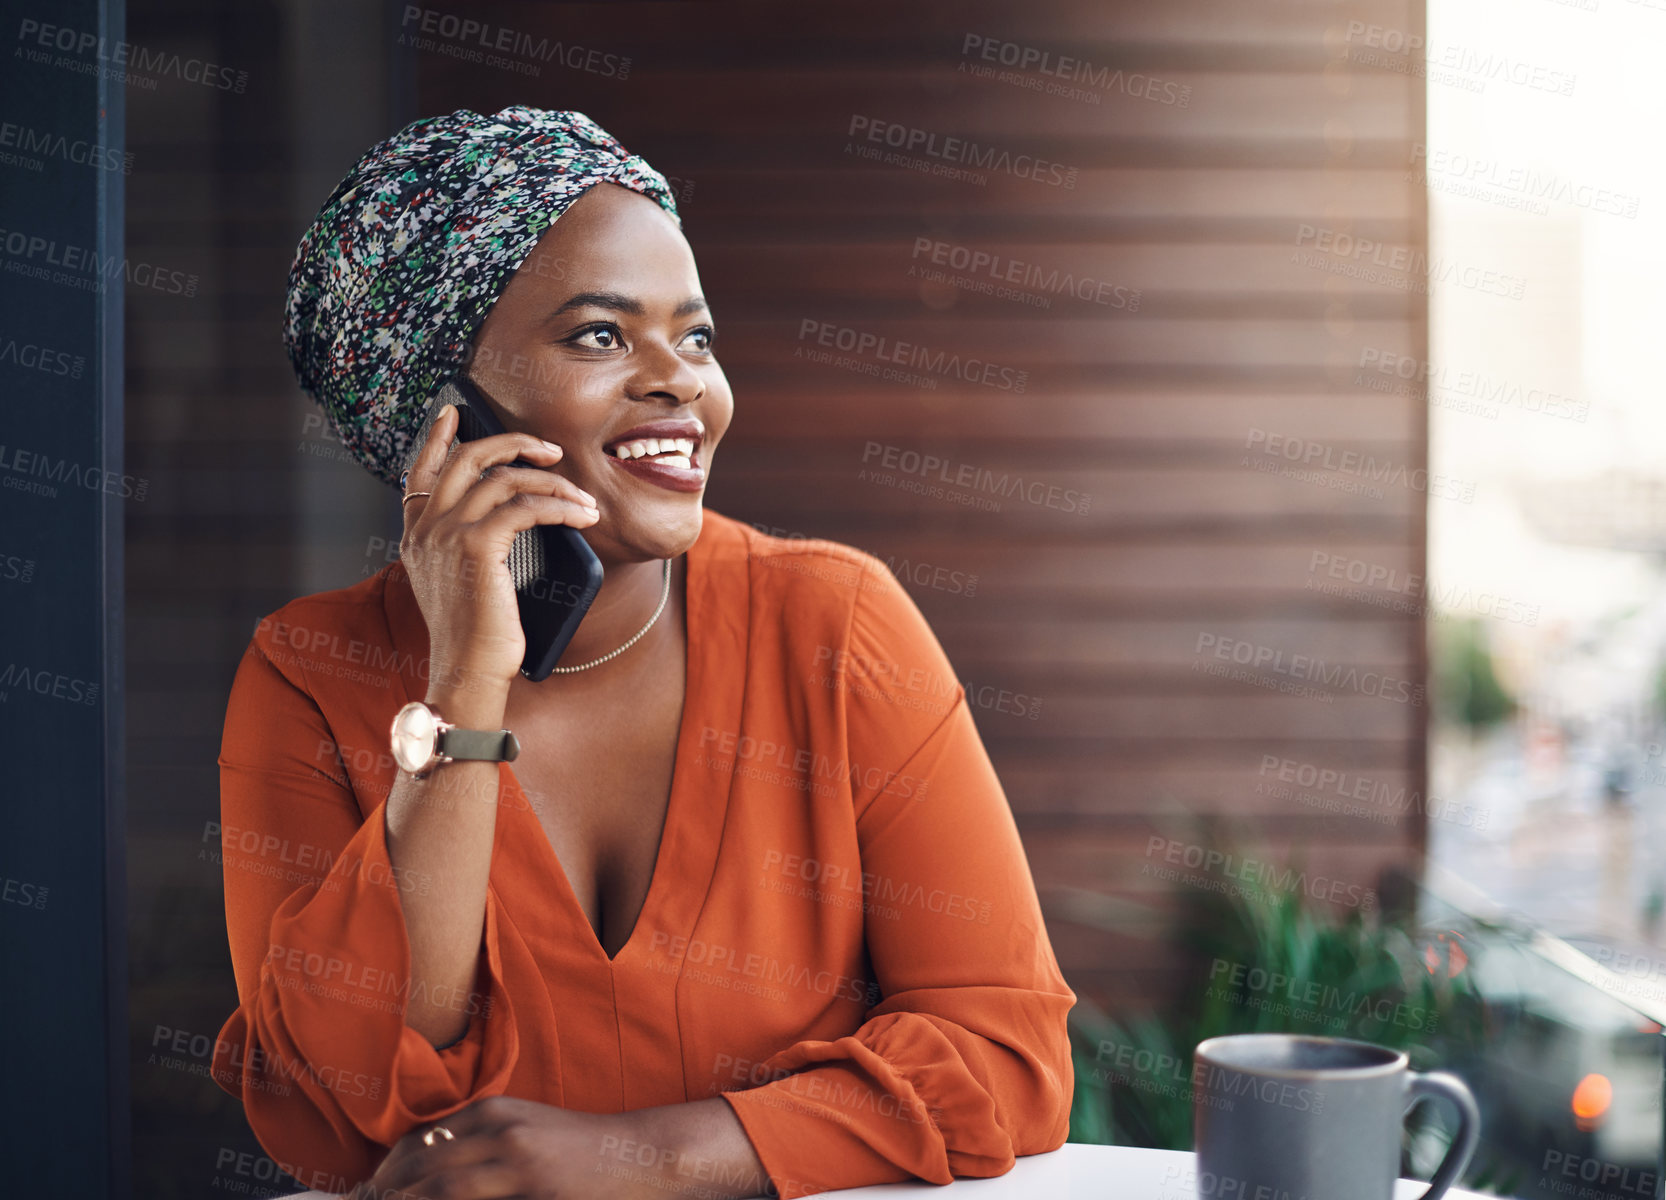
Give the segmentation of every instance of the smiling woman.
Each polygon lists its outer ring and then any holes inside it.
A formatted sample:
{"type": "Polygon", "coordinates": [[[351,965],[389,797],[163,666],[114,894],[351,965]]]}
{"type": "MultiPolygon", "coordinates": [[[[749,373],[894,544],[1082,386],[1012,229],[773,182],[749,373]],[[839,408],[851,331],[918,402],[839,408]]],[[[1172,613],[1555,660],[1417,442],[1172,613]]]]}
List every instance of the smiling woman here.
{"type": "Polygon", "coordinates": [[[240,1000],[218,1040],[213,1073],[242,1103],[261,1144],[306,1186],[339,1192],[480,1198],[798,1195],[886,1181],[996,1175],[1064,1141],[1073,1087],[1065,1016],[1075,999],[1054,959],[1016,827],[951,666],[914,604],[877,559],[835,542],[773,539],[702,507],[704,488],[735,409],[696,269],[663,179],[580,114],[517,108],[421,121],[369,152],[332,195],[296,254],[286,332],[300,378],[362,462],[391,484],[411,449],[428,395],[466,373],[508,432],[458,443],[455,409],[433,422],[408,471],[400,562],[351,587],[297,599],[260,622],[230,692],[221,757],[227,923],[240,1000]],[[540,523],[576,528],[604,566],[604,582],[553,676],[535,683],[519,672],[526,644],[505,559],[515,535],[540,523]],[[445,738],[416,758],[389,725],[445,738]]]}

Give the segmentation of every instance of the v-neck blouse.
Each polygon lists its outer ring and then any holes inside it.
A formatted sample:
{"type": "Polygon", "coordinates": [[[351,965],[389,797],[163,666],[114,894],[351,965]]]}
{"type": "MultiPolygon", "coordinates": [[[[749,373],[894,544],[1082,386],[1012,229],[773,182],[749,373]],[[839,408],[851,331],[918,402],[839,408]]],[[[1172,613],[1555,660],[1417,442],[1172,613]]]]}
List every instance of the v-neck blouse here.
{"type": "Polygon", "coordinates": [[[781,1197],[890,1181],[996,1175],[1065,1141],[1074,1083],[1065,1018],[1076,998],[1059,971],[1015,824],[950,663],[912,600],[877,558],[831,541],[772,538],[708,509],[686,566],[687,687],[664,830],[645,904],[628,941],[610,961],[580,907],[527,795],[503,763],[481,952],[474,990],[442,999],[471,1018],[462,1040],[438,1051],[404,1021],[411,960],[399,895],[429,882],[388,858],[385,805],[397,775],[387,736],[394,712],[427,693],[427,627],[397,563],[352,586],[296,599],[259,622],[232,684],[219,760],[227,927],[240,1003],[215,1042],[213,1078],[242,1101],[251,1127],[270,1156],[307,1187],[343,1191],[370,1175],[397,1138],[489,1095],[504,1094],[586,1112],[610,1113],[721,1096],[732,1106],[781,1197]]]}

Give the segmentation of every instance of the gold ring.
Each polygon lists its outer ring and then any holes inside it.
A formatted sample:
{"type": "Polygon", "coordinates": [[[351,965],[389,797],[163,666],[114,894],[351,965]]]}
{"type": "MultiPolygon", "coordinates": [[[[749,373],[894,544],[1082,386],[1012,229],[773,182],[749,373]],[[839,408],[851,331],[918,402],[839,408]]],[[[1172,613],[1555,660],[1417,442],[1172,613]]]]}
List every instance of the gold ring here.
{"type": "Polygon", "coordinates": [[[432,492],[412,492],[402,496],[402,504],[410,499],[420,497],[427,497],[432,495],[432,492]]]}
{"type": "Polygon", "coordinates": [[[428,1146],[435,1146],[435,1135],[440,1133],[445,1141],[455,1140],[455,1135],[447,1128],[442,1125],[436,1125],[426,1132],[423,1137],[424,1144],[428,1146]]]}

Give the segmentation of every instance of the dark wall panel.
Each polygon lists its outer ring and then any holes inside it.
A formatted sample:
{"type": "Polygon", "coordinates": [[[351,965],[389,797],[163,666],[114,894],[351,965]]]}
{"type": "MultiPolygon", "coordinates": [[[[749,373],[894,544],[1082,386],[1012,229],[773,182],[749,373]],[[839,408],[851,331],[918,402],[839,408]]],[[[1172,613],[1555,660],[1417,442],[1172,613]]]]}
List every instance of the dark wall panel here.
{"type": "Polygon", "coordinates": [[[231,6],[161,0],[135,6],[132,37],[246,72],[240,92],[166,79],[132,92],[129,253],[197,278],[191,296],[129,288],[127,470],[152,482],[145,502],[127,505],[132,1062],[139,1195],[191,1197],[268,1189],[273,1171],[195,1052],[235,1005],[216,852],[217,754],[227,688],[256,619],[294,596],[340,585],[381,567],[400,518],[392,493],[346,459],[293,381],[280,341],[282,289],[296,239],[341,173],[370,144],[417,115],[527,103],[584,110],[674,179],[739,405],[708,500],[712,508],[787,536],[833,536],[889,561],[933,624],[959,672],[1024,834],[1061,960],[1076,989],[1126,1013],[1160,1004],[1183,962],[1171,932],[1187,887],[1147,871],[1205,815],[1230,817],[1249,856],[1299,856],[1364,890],[1421,851],[1417,816],[1340,818],[1309,788],[1273,786],[1285,768],[1348,769],[1391,793],[1423,781],[1423,709],[1360,681],[1422,682],[1422,621],[1382,582],[1353,593],[1329,568],[1422,574],[1426,493],[1405,480],[1424,464],[1425,413],[1414,395],[1365,388],[1361,356],[1425,355],[1425,280],[1415,255],[1427,241],[1422,193],[1409,168],[1422,125],[1421,83],[1411,73],[1349,64],[1349,21],[1417,30],[1417,5],[1382,2],[896,4],[392,4],[286,0],[231,6]],[[1074,170],[1073,187],[988,170],[980,183],[858,155],[864,119],[1074,170]],[[824,329],[981,357],[1024,386],[986,386],[928,369],[914,382],[876,378],[873,353],[844,364],[818,343],[824,329]],[[518,51],[492,66],[439,29],[465,15],[528,45],[561,43],[564,60],[518,51]],[[1075,80],[983,61],[983,46],[1080,60],[1075,80]],[[1283,668],[1231,661],[1245,645],[1283,668]],[[1362,259],[1341,234],[1383,247],[1362,259]]]}
{"type": "Polygon", "coordinates": [[[428,7],[405,23],[422,112],[522,103],[584,110],[679,184],[685,224],[720,326],[719,355],[736,389],[737,414],[707,498],[712,507],[778,533],[847,540],[889,561],[928,615],[973,697],[978,723],[1015,808],[1071,982],[1110,1006],[1150,1006],[1175,977],[1164,923],[1136,931],[1076,928],[1065,886],[1154,904],[1211,879],[1157,880],[1146,852],[1152,836],[1186,840],[1198,814],[1233,817],[1250,852],[1299,857],[1374,892],[1384,868],[1414,862],[1424,842],[1421,821],[1380,800],[1379,820],[1335,816],[1313,790],[1280,783],[1279,774],[1348,769],[1389,799],[1423,780],[1422,620],[1379,582],[1423,573],[1425,421],[1420,399],[1363,386],[1362,355],[1425,357],[1424,198],[1408,167],[1422,138],[1422,82],[1412,73],[1349,62],[1349,22],[1415,30],[1421,8],[1394,0],[1246,5],[1220,0],[1144,5],[1050,1],[1000,4],[470,5],[467,15],[523,49],[545,39],[630,60],[628,72],[572,69],[526,49],[509,66],[467,61],[468,44],[443,34],[456,10],[428,7]],[[917,370],[905,381],[879,377],[886,349],[838,349],[862,335],[993,362],[1023,389],[917,370]],[[977,145],[990,164],[965,180],[935,170],[969,167],[947,138],[977,145]],[[1348,572],[1375,569],[1373,590],[1350,594],[1348,572]]]}

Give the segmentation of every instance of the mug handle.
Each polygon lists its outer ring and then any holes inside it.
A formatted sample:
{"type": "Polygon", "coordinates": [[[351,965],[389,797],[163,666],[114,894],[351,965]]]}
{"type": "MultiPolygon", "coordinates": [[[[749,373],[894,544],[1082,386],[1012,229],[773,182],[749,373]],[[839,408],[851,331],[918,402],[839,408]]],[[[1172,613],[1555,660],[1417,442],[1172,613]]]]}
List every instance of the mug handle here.
{"type": "Polygon", "coordinates": [[[1448,1100],[1457,1111],[1459,1118],[1459,1129],[1444,1159],[1432,1177],[1429,1187],[1417,1200],[1437,1200],[1445,1194],[1467,1166],[1478,1144],[1480,1119],[1477,1105],[1467,1085],[1457,1076],[1446,1072],[1417,1073],[1409,1072],[1407,1114],[1420,1099],[1438,1097],[1448,1100]]]}

